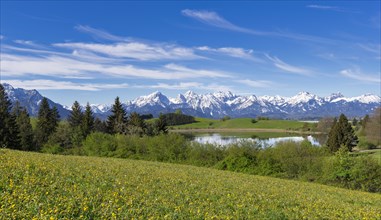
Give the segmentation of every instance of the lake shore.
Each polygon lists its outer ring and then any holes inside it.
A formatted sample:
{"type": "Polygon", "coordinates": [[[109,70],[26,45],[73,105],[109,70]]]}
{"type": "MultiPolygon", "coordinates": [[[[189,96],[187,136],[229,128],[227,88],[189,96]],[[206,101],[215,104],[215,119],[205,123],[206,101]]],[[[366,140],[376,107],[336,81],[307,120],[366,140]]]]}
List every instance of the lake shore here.
{"type": "Polygon", "coordinates": [[[285,129],[272,129],[254,128],[191,128],[187,129],[171,129],[168,131],[173,132],[178,132],[182,133],[191,132],[189,133],[196,132],[201,132],[205,133],[216,132],[265,132],[284,133],[303,134],[323,134],[322,132],[306,131],[289,130],[285,129]]]}

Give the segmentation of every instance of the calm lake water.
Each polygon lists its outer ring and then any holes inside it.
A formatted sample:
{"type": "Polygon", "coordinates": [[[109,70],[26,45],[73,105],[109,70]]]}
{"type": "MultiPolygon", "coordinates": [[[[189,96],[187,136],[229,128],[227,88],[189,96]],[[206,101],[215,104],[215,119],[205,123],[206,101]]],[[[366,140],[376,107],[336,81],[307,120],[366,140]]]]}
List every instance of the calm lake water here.
{"type": "Polygon", "coordinates": [[[232,144],[242,141],[250,141],[258,143],[263,147],[269,147],[274,145],[279,142],[286,141],[291,141],[300,142],[304,140],[308,140],[312,144],[317,146],[321,146],[325,141],[325,137],[308,135],[303,136],[296,134],[289,134],[279,133],[278,135],[273,133],[269,134],[259,133],[240,134],[240,133],[235,134],[233,133],[184,133],[185,136],[192,141],[204,144],[208,143],[222,146],[226,146],[232,144]]]}

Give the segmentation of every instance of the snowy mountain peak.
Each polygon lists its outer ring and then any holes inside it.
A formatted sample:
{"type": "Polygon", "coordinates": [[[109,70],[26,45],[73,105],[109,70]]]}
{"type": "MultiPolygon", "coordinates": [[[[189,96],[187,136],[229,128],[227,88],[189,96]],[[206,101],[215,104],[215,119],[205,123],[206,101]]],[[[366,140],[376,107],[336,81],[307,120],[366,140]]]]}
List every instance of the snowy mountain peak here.
{"type": "Polygon", "coordinates": [[[365,94],[357,97],[355,97],[353,98],[359,101],[359,102],[368,104],[371,103],[380,103],[381,101],[381,97],[379,96],[378,96],[371,94],[365,94]]]}
{"type": "MultiPolygon", "coordinates": [[[[262,96],[258,97],[254,95],[246,96],[236,95],[230,92],[218,92],[199,95],[192,91],[188,91],[184,95],[180,94],[175,98],[169,98],[160,92],[157,91],[146,96],[142,96],[123,104],[128,113],[136,111],[141,114],[152,114],[156,116],[162,113],[174,112],[176,109],[180,109],[186,114],[201,117],[221,118],[227,115],[233,117],[250,117],[265,116],[273,118],[304,119],[314,119],[327,116],[338,116],[339,113],[345,113],[348,117],[363,116],[366,114],[370,114],[377,108],[381,106],[381,97],[376,95],[366,94],[360,96],[348,98],[339,93],[335,93],[325,98],[321,98],[308,92],[301,92],[296,95],[291,97],[273,96],[262,96]]],[[[37,90],[25,90],[21,88],[14,88],[8,84],[3,84],[5,91],[12,103],[19,101],[21,105],[26,107],[31,116],[37,116],[39,105],[43,97],[37,90]]],[[[110,114],[112,105],[96,104],[91,104],[92,111],[99,117],[104,118],[110,114]]],[[[69,115],[70,106],[65,107],[48,99],[50,106],[57,106],[63,119],[69,115]]]]}
{"type": "Polygon", "coordinates": [[[311,100],[316,99],[314,100],[319,100],[320,98],[315,95],[311,94],[308,92],[300,92],[295,96],[291,97],[287,102],[293,105],[294,105],[302,103],[306,103],[310,101],[311,100]]]}
{"type": "Polygon", "coordinates": [[[175,98],[169,98],[170,102],[174,104],[181,104],[186,102],[186,97],[185,99],[184,95],[180,94],[175,98]]]}
{"type": "Polygon", "coordinates": [[[187,98],[190,97],[195,97],[199,95],[194,92],[190,90],[188,91],[183,95],[187,98]]]}
{"type": "Polygon", "coordinates": [[[150,94],[146,96],[143,96],[139,97],[133,101],[132,100],[132,104],[134,104],[139,107],[145,106],[148,105],[153,106],[157,104],[162,106],[164,107],[168,105],[169,105],[170,102],[168,98],[160,92],[158,91],[155,92],[150,94]]]}
{"type": "Polygon", "coordinates": [[[329,96],[325,98],[325,101],[332,101],[337,99],[344,98],[344,95],[342,93],[338,92],[334,93],[333,93],[329,96]]]}

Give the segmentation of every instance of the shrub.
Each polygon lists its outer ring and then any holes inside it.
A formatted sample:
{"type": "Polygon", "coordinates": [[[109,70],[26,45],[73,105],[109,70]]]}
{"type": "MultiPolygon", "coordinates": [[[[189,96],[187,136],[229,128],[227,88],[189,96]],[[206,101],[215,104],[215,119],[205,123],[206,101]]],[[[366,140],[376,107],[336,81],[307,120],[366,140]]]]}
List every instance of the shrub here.
{"type": "Polygon", "coordinates": [[[259,151],[259,146],[252,142],[239,142],[241,143],[233,144],[226,148],[225,158],[215,166],[219,169],[232,171],[249,173],[253,173],[254,170],[257,164],[257,155],[259,151]]]}
{"type": "Polygon", "coordinates": [[[83,148],[85,154],[91,156],[113,156],[115,151],[117,147],[117,144],[115,139],[113,135],[102,133],[96,132],[87,136],[85,140],[84,140],[82,144],[83,148]]]}

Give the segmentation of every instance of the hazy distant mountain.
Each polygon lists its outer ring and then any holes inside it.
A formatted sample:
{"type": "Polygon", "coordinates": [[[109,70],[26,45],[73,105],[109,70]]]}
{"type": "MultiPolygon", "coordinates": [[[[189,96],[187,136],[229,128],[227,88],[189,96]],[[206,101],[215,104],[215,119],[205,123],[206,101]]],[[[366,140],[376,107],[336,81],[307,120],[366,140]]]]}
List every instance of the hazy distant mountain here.
{"type": "MultiPolygon", "coordinates": [[[[326,116],[337,116],[341,113],[345,113],[348,117],[361,116],[367,114],[371,114],[375,108],[381,106],[381,100],[380,96],[369,94],[348,98],[339,93],[335,93],[327,97],[322,97],[306,92],[301,92],[296,95],[291,97],[273,96],[254,96],[256,95],[242,96],[236,95],[230,92],[220,92],[204,94],[197,94],[193,91],[189,91],[184,94],[180,94],[174,98],[169,98],[160,92],[155,92],[146,96],[141,96],[131,101],[126,101],[123,105],[129,113],[135,111],[142,114],[146,114],[150,113],[156,116],[162,113],[174,112],[177,109],[181,109],[183,113],[199,117],[220,118],[227,115],[233,117],[246,117],[267,116],[273,118],[302,119],[309,119],[318,118],[326,116]]],[[[16,89],[8,84],[3,84],[8,95],[13,103],[17,100],[28,109],[30,115],[36,116],[38,111],[38,106],[43,97],[35,90],[25,90],[20,88],[16,89]]],[[[103,118],[110,114],[111,105],[97,104],[92,104],[91,106],[94,113],[103,118]]],[[[57,107],[62,117],[65,118],[69,113],[70,107],[65,107],[59,104],[49,100],[50,105],[57,107]]]]}

